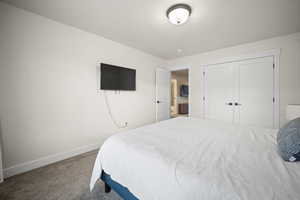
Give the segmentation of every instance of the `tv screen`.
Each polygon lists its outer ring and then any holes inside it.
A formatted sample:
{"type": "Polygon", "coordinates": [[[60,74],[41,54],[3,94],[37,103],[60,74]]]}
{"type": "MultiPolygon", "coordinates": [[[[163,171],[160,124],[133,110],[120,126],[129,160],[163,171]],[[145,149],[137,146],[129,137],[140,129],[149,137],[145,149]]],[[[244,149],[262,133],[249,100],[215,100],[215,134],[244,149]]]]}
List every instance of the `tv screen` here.
{"type": "Polygon", "coordinates": [[[188,85],[181,85],[180,90],[180,96],[183,97],[188,97],[188,85]]]}
{"type": "Polygon", "coordinates": [[[136,70],[117,66],[101,63],[101,89],[104,90],[136,90],[136,70]]]}

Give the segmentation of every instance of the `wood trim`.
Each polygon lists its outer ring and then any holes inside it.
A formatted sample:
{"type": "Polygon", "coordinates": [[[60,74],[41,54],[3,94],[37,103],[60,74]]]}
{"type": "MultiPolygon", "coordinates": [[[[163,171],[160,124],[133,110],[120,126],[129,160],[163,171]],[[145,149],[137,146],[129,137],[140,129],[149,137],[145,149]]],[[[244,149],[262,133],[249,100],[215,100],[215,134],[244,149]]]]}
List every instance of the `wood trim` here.
{"type": "Polygon", "coordinates": [[[279,57],[281,50],[279,49],[271,49],[273,50],[264,51],[256,53],[250,54],[241,55],[237,56],[221,58],[214,61],[201,64],[199,65],[203,67],[204,67],[212,65],[223,64],[232,62],[243,61],[245,60],[259,58],[266,57],[270,56],[279,57]]]}
{"type": "Polygon", "coordinates": [[[100,148],[104,141],[103,139],[103,141],[97,144],[86,145],[86,146],[81,147],[65,152],[55,154],[44,157],[38,159],[23,163],[12,166],[8,168],[4,169],[4,178],[6,178],[32,170],[38,168],[57,162],[88,152],[100,148]]]}

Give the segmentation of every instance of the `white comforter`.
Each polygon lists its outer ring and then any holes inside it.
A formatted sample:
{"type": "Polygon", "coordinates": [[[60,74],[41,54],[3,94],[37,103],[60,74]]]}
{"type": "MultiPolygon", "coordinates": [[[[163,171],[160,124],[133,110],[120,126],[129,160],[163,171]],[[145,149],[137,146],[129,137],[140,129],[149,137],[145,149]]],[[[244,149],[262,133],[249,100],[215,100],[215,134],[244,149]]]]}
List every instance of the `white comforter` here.
{"type": "Polygon", "coordinates": [[[192,118],[176,118],[115,135],[109,138],[100,149],[96,160],[90,186],[92,190],[96,180],[100,177],[102,169],[109,174],[116,181],[125,186],[137,197],[142,200],[272,200],[300,200],[300,163],[290,163],[282,161],[276,150],[276,130],[236,126],[219,122],[203,120],[192,118]]]}

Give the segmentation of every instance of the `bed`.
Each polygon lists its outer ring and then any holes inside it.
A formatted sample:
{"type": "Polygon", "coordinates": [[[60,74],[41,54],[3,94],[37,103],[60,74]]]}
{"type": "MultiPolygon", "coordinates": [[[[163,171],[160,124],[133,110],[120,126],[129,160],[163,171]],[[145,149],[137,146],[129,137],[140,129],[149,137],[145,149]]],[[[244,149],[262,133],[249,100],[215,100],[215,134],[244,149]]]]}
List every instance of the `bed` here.
{"type": "Polygon", "coordinates": [[[277,130],[234,125],[216,121],[193,118],[179,117],[117,134],[108,138],[99,151],[95,163],[91,179],[90,187],[92,191],[97,180],[101,178],[105,182],[107,191],[111,188],[115,190],[126,200],[164,200],[168,199],[177,200],[197,200],[201,199],[218,200],[255,200],[259,199],[268,200],[300,200],[300,163],[294,163],[284,162],[277,153],[276,138],[277,130]]]}

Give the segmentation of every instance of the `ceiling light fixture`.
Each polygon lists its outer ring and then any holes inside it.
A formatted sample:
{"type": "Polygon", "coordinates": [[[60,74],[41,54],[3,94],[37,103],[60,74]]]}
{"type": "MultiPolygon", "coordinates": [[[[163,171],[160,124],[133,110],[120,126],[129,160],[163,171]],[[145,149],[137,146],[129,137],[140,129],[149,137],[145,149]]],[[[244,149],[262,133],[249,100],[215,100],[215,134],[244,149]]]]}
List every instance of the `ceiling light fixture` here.
{"type": "Polygon", "coordinates": [[[186,4],[175,4],[168,9],[166,13],[167,17],[171,23],[177,25],[184,24],[188,19],[191,14],[192,10],[190,6],[186,4]]]}

